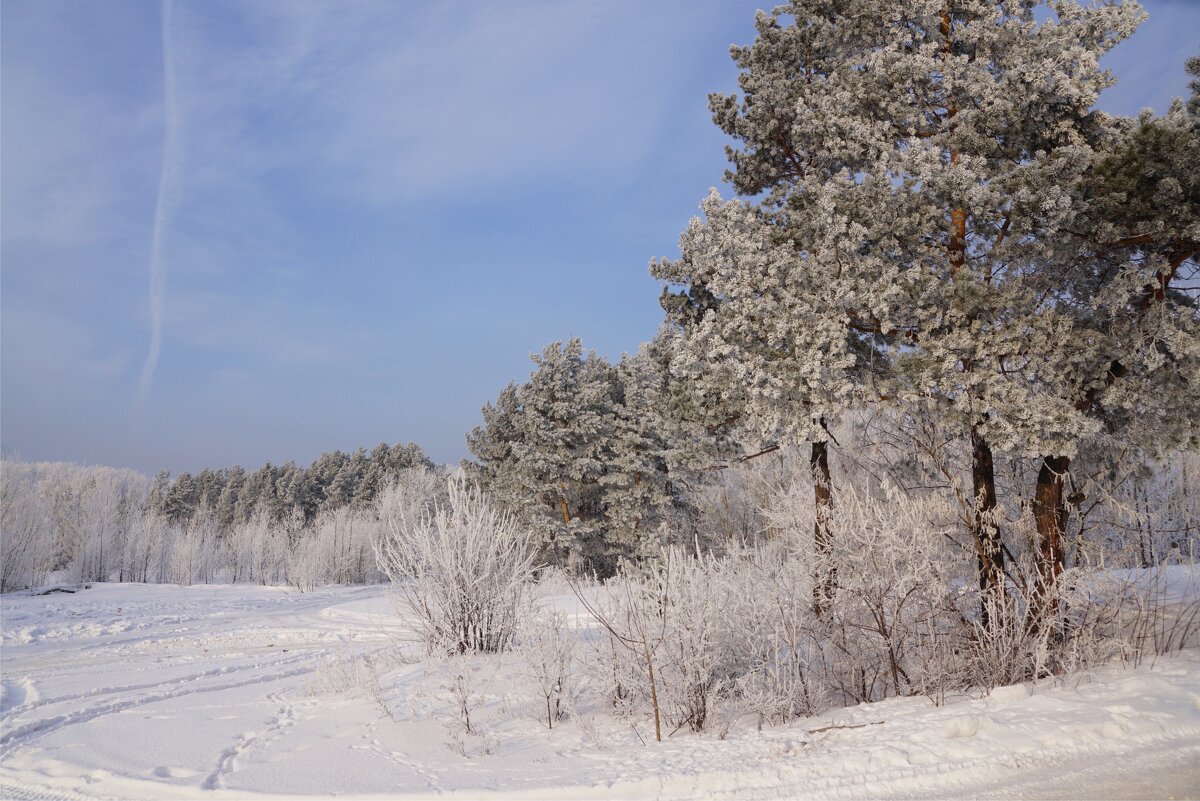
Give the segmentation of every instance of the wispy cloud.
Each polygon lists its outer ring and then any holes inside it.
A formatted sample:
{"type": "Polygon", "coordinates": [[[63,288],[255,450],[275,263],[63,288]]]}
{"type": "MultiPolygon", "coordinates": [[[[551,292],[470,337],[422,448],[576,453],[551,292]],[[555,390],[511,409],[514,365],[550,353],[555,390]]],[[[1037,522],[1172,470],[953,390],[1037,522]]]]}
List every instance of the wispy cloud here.
{"type": "Polygon", "coordinates": [[[164,95],[163,100],[164,117],[163,130],[162,165],[155,209],[149,276],[150,338],[148,351],[139,378],[137,397],[138,409],[143,408],[149,394],[161,351],[162,343],[167,271],[167,239],[174,211],[179,199],[180,149],[181,121],[177,96],[175,52],[173,42],[172,23],[174,0],[163,0],[161,10],[161,33],[164,95]]]}
{"type": "Polygon", "coordinates": [[[268,179],[282,174],[327,197],[369,206],[500,194],[518,184],[618,179],[636,169],[670,112],[671,75],[683,80],[685,59],[661,49],[673,26],[697,24],[686,16],[648,16],[635,26],[640,4],[627,2],[535,2],[515,4],[376,4],[196,5],[178,9],[188,22],[176,31],[195,40],[181,101],[197,131],[195,146],[208,156],[188,160],[205,181],[268,179]],[[644,80],[647,69],[656,71],[656,81],[644,80]]]}

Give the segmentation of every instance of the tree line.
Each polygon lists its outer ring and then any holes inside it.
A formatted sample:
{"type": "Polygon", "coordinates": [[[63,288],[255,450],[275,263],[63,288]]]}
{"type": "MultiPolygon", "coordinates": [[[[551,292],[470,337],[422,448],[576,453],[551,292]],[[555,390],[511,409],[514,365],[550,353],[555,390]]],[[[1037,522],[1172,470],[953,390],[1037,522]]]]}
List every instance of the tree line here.
{"type": "Polygon", "coordinates": [[[221,469],[204,469],[195,474],[184,472],[172,478],[167,471],[158,473],[148,494],[147,509],[174,524],[185,524],[203,509],[211,512],[221,530],[250,521],[256,513],[264,513],[273,523],[294,519],[305,525],[311,524],[319,512],[349,508],[357,510],[369,509],[403,471],[417,467],[433,468],[433,464],[418,445],[412,443],[380,444],[370,451],[360,448],[351,454],[336,450],[322,454],[305,468],[290,461],[281,465],[265,464],[250,473],[239,465],[221,469]]]}
{"type": "Polygon", "coordinates": [[[357,584],[381,580],[372,551],[403,476],[433,474],[434,466],[417,444],[379,445],[370,451],[324,453],[305,469],[291,462],[278,466],[267,464],[250,473],[239,467],[180,474],[173,479],[165,471],[152,480],[132,470],[58,463],[27,463],[5,460],[0,467],[0,529],[3,533],[3,558],[0,562],[0,593],[37,586],[50,580],[161,582],[188,584],[215,580],[267,584],[287,583],[305,590],[324,584],[357,584]]]}

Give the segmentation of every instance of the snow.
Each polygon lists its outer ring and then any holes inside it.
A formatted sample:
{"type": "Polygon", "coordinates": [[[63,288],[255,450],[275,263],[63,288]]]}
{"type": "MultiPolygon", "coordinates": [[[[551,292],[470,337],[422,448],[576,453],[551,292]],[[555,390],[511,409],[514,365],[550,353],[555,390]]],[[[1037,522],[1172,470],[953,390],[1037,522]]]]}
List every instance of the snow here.
{"type": "MultiPolygon", "coordinates": [[[[279,587],[99,585],[71,594],[4,596],[1,601],[3,655],[0,694],[0,797],[19,799],[271,798],[337,794],[341,797],[630,798],[1066,798],[1200,797],[1200,653],[1189,651],[1137,667],[1114,665],[1086,674],[950,699],[940,708],[924,698],[905,698],[838,710],[788,726],[756,730],[752,715],[735,722],[727,737],[679,732],[658,745],[646,720],[623,720],[586,704],[578,717],[549,731],[541,724],[511,656],[424,660],[412,629],[383,587],[333,588],[303,594],[279,587]],[[471,714],[479,734],[463,733],[447,689],[452,676],[465,670],[478,704],[471,714]]],[[[579,621],[588,619],[574,598],[565,593],[550,599],[554,608],[579,621]]]]}

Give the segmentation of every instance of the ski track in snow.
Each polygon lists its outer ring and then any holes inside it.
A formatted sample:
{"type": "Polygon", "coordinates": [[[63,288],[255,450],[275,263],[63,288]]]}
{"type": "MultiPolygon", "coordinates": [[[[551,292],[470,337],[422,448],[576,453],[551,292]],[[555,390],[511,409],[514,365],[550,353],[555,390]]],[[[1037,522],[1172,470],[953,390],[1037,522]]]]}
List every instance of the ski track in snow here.
{"type": "MultiPolygon", "coordinates": [[[[263,689],[266,699],[277,706],[277,713],[257,730],[246,731],[216,757],[215,765],[198,786],[204,790],[220,788],[247,750],[261,749],[295,723],[296,704],[288,698],[333,649],[386,639],[384,627],[332,608],[329,593],[299,596],[261,588],[197,588],[187,604],[173,604],[157,588],[124,586],[82,590],[65,598],[4,598],[3,675],[0,679],[0,766],[6,768],[19,758],[50,749],[40,742],[83,724],[101,725],[146,707],[245,690],[263,689]],[[115,673],[126,681],[104,682],[115,673]],[[89,683],[92,670],[101,678],[89,683]]],[[[0,778],[0,798],[102,798],[85,787],[38,787],[26,780],[38,777],[4,770],[0,778]]],[[[195,771],[159,765],[150,774],[159,779],[191,778],[195,771]]],[[[337,601],[347,604],[378,595],[378,589],[339,591],[337,601]]]]}
{"type": "MultiPolygon", "coordinates": [[[[90,721],[103,716],[118,713],[144,705],[201,693],[218,692],[287,678],[311,673],[314,668],[304,667],[230,683],[194,687],[188,686],[150,692],[135,697],[89,707],[84,709],[39,720],[11,730],[0,736],[0,746],[7,750],[15,747],[28,745],[33,740],[64,727],[90,721]]],[[[189,685],[202,676],[175,683],[189,685]]]]}
{"type": "Polygon", "coordinates": [[[369,654],[375,660],[394,654],[412,638],[381,588],[345,588],[301,595],[275,588],[102,585],[70,596],[2,598],[4,656],[0,678],[0,798],[22,801],[86,801],[105,798],[275,798],[335,793],[348,797],[759,799],[782,798],[1119,798],[1157,796],[1200,798],[1200,654],[1188,653],[1134,671],[1108,667],[1094,675],[1036,687],[999,688],[985,698],[959,699],[937,709],[916,697],[827,712],[817,718],[759,732],[744,724],[726,741],[682,733],[660,744],[642,745],[626,721],[597,715],[593,737],[571,721],[549,733],[522,710],[511,661],[480,662],[479,709],[471,714],[485,736],[451,736],[455,718],[445,694],[446,665],[388,661],[377,693],[328,684],[321,667],[369,654]],[[882,724],[809,733],[809,729],[877,722],[882,724]]]}

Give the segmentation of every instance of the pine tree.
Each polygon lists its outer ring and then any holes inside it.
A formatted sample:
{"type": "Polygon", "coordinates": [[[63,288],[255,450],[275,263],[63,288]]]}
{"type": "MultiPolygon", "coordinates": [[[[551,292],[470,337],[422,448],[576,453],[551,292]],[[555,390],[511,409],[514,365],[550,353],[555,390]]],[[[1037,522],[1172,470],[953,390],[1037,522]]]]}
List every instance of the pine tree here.
{"type": "Polygon", "coordinates": [[[355,487],[351,501],[352,508],[360,511],[372,507],[384,489],[384,481],[382,469],[377,463],[364,459],[364,463],[361,469],[360,478],[355,487]]]}
{"type": "Polygon", "coordinates": [[[716,459],[715,439],[695,415],[682,414],[670,372],[671,347],[662,338],[646,345],[634,356],[624,356],[615,368],[576,340],[552,344],[533,359],[537,367],[526,384],[511,384],[483,409],[484,424],[466,437],[475,461],[464,464],[472,477],[534,530],[545,560],[608,576],[616,570],[621,560],[657,556],[664,541],[674,538],[691,542],[689,494],[716,459]]]}
{"type": "Polygon", "coordinates": [[[246,471],[239,465],[235,465],[226,471],[224,485],[216,501],[215,514],[219,527],[223,532],[227,532],[239,521],[238,512],[239,497],[246,482],[246,471]]]}
{"type": "Polygon", "coordinates": [[[168,491],[164,502],[163,513],[171,524],[180,524],[187,521],[196,510],[199,504],[198,488],[194,477],[188,472],[183,472],[178,475],[168,491]]]}
{"type": "Polygon", "coordinates": [[[335,510],[349,505],[353,497],[358,479],[352,463],[348,459],[334,476],[324,493],[324,499],[322,503],[322,508],[328,510],[335,510]]]}
{"type": "MultiPolygon", "coordinates": [[[[1165,115],[1113,120],[1109,137],[1096,148],[1090,167],[1076,185],[1075,207],[1079,209],[1057,261],[1069,266],[1055,286],[1057,309],[1068,321],[1054,368],[1039,375],[1041,394],[1057,398],[1085,421],[1079,426],[1092,454],[1116,453],[1133,445],[1143,458],[1158,458],[1174,447],[1198,445],[1200,436],[1200,319],[1194,285],[1200,248],[1200,113],[1194,93],[1189,105],[1177,99],[1165,115]]],[[[1066,488],[1079,442],[1049,441],[1041,457],[1032,503],[1038,534],[1044,585],[1051,585],[1065,566],[1064,538],[1069,510],[1066,488]]]]}
{"type": "Polygon", "coordinates": [[[607,468],[602,480],[605,490],[606,528],[610,548],[616,556],[631,558],[657,557],[664,545],[695,541],[689,494],[705,480],[705,472],[715,464],[720,454],[715,438],[703,425],[683,414],[673,402],[677,386],[670,374],[671,348],[661,336],[643,346],[636,355],[625,355],[616,367],[619,398],[614,410],[616,417],[607,448],[607,468]]]}
{"type": "Polygon", "coordinates": [[[551,562],[592,570],[609,571],[604,546],[604,497],[600,481],[606,470],[606,447],[612,434],[617,398],[615,372],[609,363],[592,352],[585,352],[578,338],[564,343],[554,342],[532,358],[537,368],[525,385],[507,387],[496,404],[484,408],[485,427],[475,429],[468,437],[468,446],[479,462],[472,469],[477,479],[506,506],[519,512],[537,534],[537,544],[551,562]]]}
{"type": "Polygon", "coordinates": [[[695,264],[704,268],[703,295],[717,298],[715,309],[698,312],[696,344],[708,369],[726,360],[760,420],[770,421],[790,404],[816,410],[790,425],[814,427],[813,417],[850,401],[932,407],[948,428],[961,430],[972,445],[973,532],[983,590],[997,593],[1003,584],[1003,552],[997,524],[993,449],[1035,455],[1049,448],[1067,451],[1093,426],[1066,400],[1041,391],[1043,364],[1060,362],[1070,318],[1050,302],[1062,266],[1060,245],[1075,221],[1074,191],[1109,131],[1108,120],[1091,109],[1109,79],[1097,58],[1134,30],[1142,12],[1131,3],[1090,6],[1055,1],[1043,19],[1026,0],[844,0],[796,0],[772,14],[760,13],[754,45],[733,48],[742,94],[710,98],[716,124],[736,141],[727,178],[751,203],[705,201],[706,222],[695,222],[684,236],[682,260],[657,267],[660,278],[687,285],[695,264]]]}
{"type": "Polygon", "coordinates": [[[165,513],[166,499],[171,486],[170,472],[164,469],[158,473],[153,481],[145,502],[146,510],[160,515],[165,513]]]}

